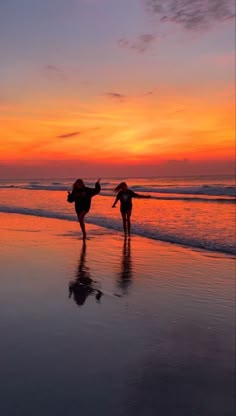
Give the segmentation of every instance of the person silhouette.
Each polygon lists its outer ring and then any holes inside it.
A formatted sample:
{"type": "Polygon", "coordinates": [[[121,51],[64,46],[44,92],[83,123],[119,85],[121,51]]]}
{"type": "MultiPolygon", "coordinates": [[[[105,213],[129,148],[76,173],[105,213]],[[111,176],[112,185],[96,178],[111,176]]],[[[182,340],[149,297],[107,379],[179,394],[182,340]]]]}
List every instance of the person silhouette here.
{"type": "Polygon", "coordinates": [[[135,192],[128,188],[128,186],[126,182],[121,182],[114,190],[117,194],[116,198],[111,208],[115,208],[118,201],[120,201],[120,212],[122,217],[124,234],[130,236],[131,229],[131,225],[132,203],[132,199],[135,198],[144,199],[151,198],[151,196],[149,195],[142,195],[135,192]]]}
{"type": "Polygon", "coordinates": [[[68,192],[67,198],[67,202],[71,203],[75,202],[75,209],[83,236],[83,240],[87,239],[86,238],[86,231],[84,219],[86,215],[89,211],[91,206],[91,199],[101,191],[100,180],[99,178],[96,183],[94,188],[86,187],[82,179],[77,179],[74,183],[71,192],[68,192]]]}
{"type": "Polygon", "coordinates": [[[130,239],[124,238],[124,239],[121,262],[121,270],[119,274],[118,275],[118,281],[117,279],[118,287],[122,290],[122,294],[126,294],[128,293],[128,289],[132,281],[132,276],[133,272],[132,267],[131,244],[130,239]]]}
{"type": "Polygon", "coordinates": [[[96,300],[99,301],[102,295],[101,291],[93,287],[94,282],[90,276],[90,272],[88,267],[86,265],[86,245],[83,241],[78,267],[76,273],[76,279],[69,283],[69,298],[73,297],[74,300],[78,306],[82,306],[85,302],[88,296],[95,293],[96,300]]]}

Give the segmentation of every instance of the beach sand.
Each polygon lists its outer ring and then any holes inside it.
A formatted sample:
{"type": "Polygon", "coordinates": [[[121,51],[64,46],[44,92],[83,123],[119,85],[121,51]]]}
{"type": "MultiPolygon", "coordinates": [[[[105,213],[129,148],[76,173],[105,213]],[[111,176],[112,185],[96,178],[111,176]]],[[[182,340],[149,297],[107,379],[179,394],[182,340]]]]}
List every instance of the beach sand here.
{"type": "Polygon", "coordinates": [[[0,296],[1,310],[0,320],[1,340],[0,346],[1,360],[0,412],[1,416],[93,416],[97,415],[114,416],[195,416],[232,416],[234,411],[235,298],[235,259],[212,252],[195,251],[182,247],[135,236],[125,241],[122,234],[103,228],[87,225],[89,240],[83,245],[77,223],[15,214],[0,214],[1,244],[0,258],[1,286],[0,296]],[[78,283],[82,281],[90,282],[91,278],[92,283],[86,287],[78,283]]]}

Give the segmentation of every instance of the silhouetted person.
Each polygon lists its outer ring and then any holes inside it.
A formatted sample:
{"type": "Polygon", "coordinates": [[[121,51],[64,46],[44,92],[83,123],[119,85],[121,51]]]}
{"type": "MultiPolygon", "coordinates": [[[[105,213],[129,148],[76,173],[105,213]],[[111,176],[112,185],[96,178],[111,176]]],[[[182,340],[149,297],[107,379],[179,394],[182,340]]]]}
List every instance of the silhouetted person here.
{"type": "Polygon", "coordinates": [[[129,189],[126,183],[122,182],[113,190],[118,193],[114,203],[112,206],[114,209],[118,201],[120,201],[120,210],[123,222],[123,227],[125,235],[126,235],[128,231],[128,235],[130,235],[131,224],[130,220],[132,212],[132,198],[149,198],[152,196],[148,195],[141,195],[136,193],[129,189]]]}
{"type": "Polygon", "coordinates": [[[86,187],[82,179],[77,179],[73,185],[72,192],[68,192],[67,201],[71,203],[75,201],[75,209],[82,232],[84,241],[86,238],[86,232],[84,220],[85,215],[89,212],[91,205],[91,198],[99,193],[101,189],[100,182],[100,178],[96,183],[94,188],[86,187]]]}
{"type": "Polygon", "coordinates": [[[125,238],[124,241],[122,254],[121,263],[121,271],[118,276],[118,285],[121,289],[123,294],[127,294],[127,290],[131,283],[132,279],[132,263],[131,252],[130,239],[125,238]]]}
{"type": "Polygon", "coordinates": [[[93,281],[90,276],[89,268],[86,265],[86,245],[87,244],[83,243],[78,267],[75,280],[69,283],[69,299],[73,295],[74,300],[78,306],[82,306],[85,302],[87,297],[91,294],[95,294],[97,300],[101,299],[102,293],[100,290],[93,288],[93,281]]]}

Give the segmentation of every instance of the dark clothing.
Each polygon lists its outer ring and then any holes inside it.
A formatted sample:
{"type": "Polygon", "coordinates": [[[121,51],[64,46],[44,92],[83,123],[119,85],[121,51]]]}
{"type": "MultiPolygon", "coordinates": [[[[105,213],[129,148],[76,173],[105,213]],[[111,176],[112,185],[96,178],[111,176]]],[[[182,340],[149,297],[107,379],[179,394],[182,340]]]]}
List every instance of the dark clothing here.
{"type": "Polygon", "coordinates": [[[91,204],[91,198],[100,192],[101,188],[99,182],[95,183],[95,188],[84,187],[80,189],[76,190],[74,190],[70,193],[68,194],[67,201],[71,203],[75,201],[75,209],[77,214],[79,214],[84,211],[88,212],[90,208],[91,204]]]}
{"type": "Polygon", "coordinates": [[[116,203],[119,199],[120,203],[120,209],[121,213],[125,213],[132,210],[132,198],[142,198],[142,196],[128,189],[127,191],[121,191],[117,194],[116,201],[116,203]]]}

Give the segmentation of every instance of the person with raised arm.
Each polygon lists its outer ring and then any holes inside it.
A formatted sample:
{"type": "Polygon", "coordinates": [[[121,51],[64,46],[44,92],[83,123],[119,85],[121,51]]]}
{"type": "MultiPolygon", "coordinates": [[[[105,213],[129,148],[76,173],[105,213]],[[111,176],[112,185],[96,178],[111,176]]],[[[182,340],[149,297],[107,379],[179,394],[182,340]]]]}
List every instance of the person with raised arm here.
{"type": "Polygon", "coordinates": [[[81,229],[83,236],[83,240],[87,239],[86,238],[86,230],[84,221],[85,215],[89,212],[91,205],[91,201],[92,197],[98,194],[101,191],[100,180],[99,178],[96,183],[94,188],[86,187],[82,179],[77,179],[74,183],[72,187],[72,192],[68,192],[67,201],[70,203],[75,203],[75,209],[81,229]]]}

